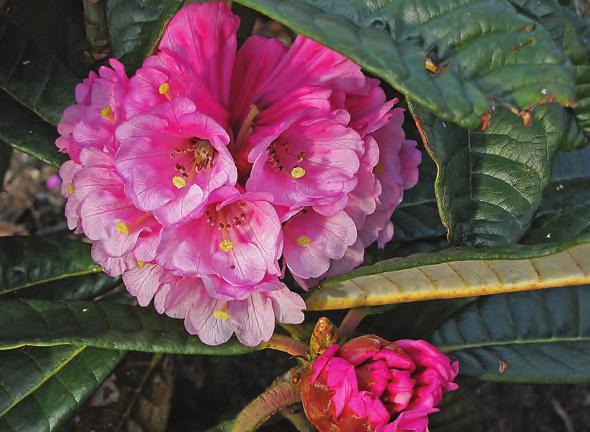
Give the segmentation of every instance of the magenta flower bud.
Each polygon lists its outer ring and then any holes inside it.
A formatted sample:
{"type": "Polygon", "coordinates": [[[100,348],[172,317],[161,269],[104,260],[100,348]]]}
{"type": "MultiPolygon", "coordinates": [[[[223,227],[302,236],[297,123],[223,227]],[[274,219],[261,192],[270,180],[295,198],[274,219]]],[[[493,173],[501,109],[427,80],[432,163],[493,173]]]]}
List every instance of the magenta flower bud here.
{"type": "Polygon", "coordinates": [[[459,366],[430,344],[422,340],[402,340],[390,342],[373,335],[354,338],[341,346],[334,344],[314,361],[309,369],[302,375],[301,396],[306,414],[314,426],[321,432],[350,432],[357,431],[396,432],[400,431],[427,432],[428,415],[438,411],[436,407],[441,401],[444,393],[458,389],[458,385],[453,382],[458,373],[459,366]]]}

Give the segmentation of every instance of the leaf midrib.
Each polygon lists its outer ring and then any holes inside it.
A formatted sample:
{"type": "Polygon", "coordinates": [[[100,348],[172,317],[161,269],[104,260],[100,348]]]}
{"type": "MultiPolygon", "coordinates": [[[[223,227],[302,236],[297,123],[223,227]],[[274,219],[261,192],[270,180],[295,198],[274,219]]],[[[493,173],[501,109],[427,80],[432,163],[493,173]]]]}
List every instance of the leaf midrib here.
{"type": "Polygon", "coordinates": [[[437,348],[443,352],[448,353],[457,351],[478,349],[498,346],[519,345],[532,345],[554,343],[564,343],[586,341],[590,341],[590,336],[562,337],[556,337],[554,336],[550,338],[526,339],[514,339],[498,341],[489,341],[477,343],[446,345],[438,345],[437,348]]]}
{"type": "Polygon", "coordinates": [[[9,411],[29,396],[36,391],[42,386],[50,379],[60,371],[74,359],[83,351],[88,347],[84,345],[80,345],[63,363],[61,363],[58,367],[54,369],[50,373],[46,375],[33,387],[19,398],[9,405],[5,410],[0,412],[0,418],[7,414],[9,411]]]}

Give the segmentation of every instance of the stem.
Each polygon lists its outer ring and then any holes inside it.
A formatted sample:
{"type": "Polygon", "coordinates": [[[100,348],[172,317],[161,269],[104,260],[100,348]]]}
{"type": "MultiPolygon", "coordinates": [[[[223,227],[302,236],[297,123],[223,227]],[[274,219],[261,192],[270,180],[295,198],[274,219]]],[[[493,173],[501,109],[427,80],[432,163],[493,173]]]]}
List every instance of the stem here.
{"type": "Polygon", "coordinates": [[[281,414],[288,420],[289,420],[298,432],[313,432],[314,430],[312,426],[307,419],[304,414],[300,411],[293,411],[293,407],[288,407],[281,410],[281,414]]]}
{"type": "Polygon", "coordinates": [[[272,386],[260,395],[241,411],[232,427],[232,432],[248,432],[255,431],[260,425],[274,414],[291,405],[300,401],[300,395],[298,390],[291,382],[285,381],[272,386]]]}
{"type": "Polygon", "coordinates": [[[294,357],[301,358],[305,358],[307,355],[307,351],[306,346],[301,343],[290,337],[278,334],[274,334],[269,341],[265,344],[265,348],[271,349],[284,352],[289,354],[294,357]]]}
{"type": "Polygon", "coordinates": [[[353,308],[348,311],[341,323],[338,329],[338,335],[345,338],[349,338],[353,335],[361,321],[368,315],[367,308],[353,308]]]}
{"type": "Polygon", "coordinates": [[[342,321],[338,330],[338,334],[342,337],[349,338],[353,335],[361,321],[368,316],[387,312],[396,307],[396,304],[370,307],[363,307],[350,309],[342,321]]]}
{"type": "Polygon", "coordinates": [[[306,340],[308,336],[308,335],[300,325],[296,325],[288,324],[278,323],[279,326],[289,333],[290,336],[294,339],[300,342],[302,342],[306,340]]]}

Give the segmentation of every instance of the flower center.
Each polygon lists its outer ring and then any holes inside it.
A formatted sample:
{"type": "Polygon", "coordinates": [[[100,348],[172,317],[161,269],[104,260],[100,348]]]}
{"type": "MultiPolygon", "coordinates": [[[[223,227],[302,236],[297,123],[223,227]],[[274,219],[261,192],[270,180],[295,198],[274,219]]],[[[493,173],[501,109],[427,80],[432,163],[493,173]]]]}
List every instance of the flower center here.
{"type": "Polygon", "coordinates": [[[305,236],[299,236],[297,239],[297,241],[298,245],[304,248],[308,248],[311,243],[311,239],[307,236],[303,235],[305,236]]]}
{"type": "Polygon", "coordinates": [[[112,109],[112,108],[109,104],[101,109],[100,114],[102,117],[112,122],[113,120],[114,122],[114,115],[112,109]]]}
{"type": "Polygon", "coordinates": [[[213,316],[218,319],[224,321],[230,318],[230,314],[227,308],[227,304],[228,303],[224,302],[220,309],[217,310],[213,312],[213,316]]]}
{"type": "Polygon", "coordinates": [[[175,168],[178,174],[173,177],[171,181],[174,186],[179,189],[186,187],[190,179],[196,174],[213,166],[214,158],[217,152],[213,147],[208,140],[196,137],[192,137],[182,146],[176,147],[170,154],[171,158],[177,160],[175,168]]]}
{"type": "Polygon", "coordinates": [[[115,225],[115,229],[118,230],[116,231],[122,235],[128,235],[129,233],[129,228],[126,223],[122,221],[118,221],[115,225]]]}
{"type": "Polygon", "coordinates": [[[279,137],[269,145],[267,150],[268,154],[267,163],[271,168],[275,168],[280,172],[284,172],[286,167],[288,167],[290,176],[291,178],[296,179],[303,178],[306,174],[306,170],[301,164],[306,158],[305,152],[300,152],[296,154],[290,152],[288,143],[279,137]]]}

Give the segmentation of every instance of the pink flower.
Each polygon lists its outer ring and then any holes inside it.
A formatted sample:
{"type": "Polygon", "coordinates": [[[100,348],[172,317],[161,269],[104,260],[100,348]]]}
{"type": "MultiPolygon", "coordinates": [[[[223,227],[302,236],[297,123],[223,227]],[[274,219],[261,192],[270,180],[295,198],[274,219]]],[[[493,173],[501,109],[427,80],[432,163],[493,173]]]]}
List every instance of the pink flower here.
{"type": "MultiPolygon", "coordinates": [[[[187,330],[208,344],[220,344],[235,334],[244,344],[255,345],[271,338],[275,320],[296,324],[303,320],[303,301],[279,280],[283,275],[279,259],[305,287],[328,275],[346,271],[363,262],[364,248],[376,241],[381,247],[394,235],[390,216],[403,197],[403,190],[415,184],[420,156],[413,142],[406,141],[401,127],[403,112],[387,99],[377,80],[365,78],[359,66],[339,54],[299,35],[289,48],[277,40],[252,35],[237,51],[237,29],[240,21],[223,1],[187,5],[171,19],[154,54],[146,58],[142,67],[129,80],[120,62],[113,60],[76,87],[76,105],[65,109],[56,145],[71,157],[60,169],[68,226],[92,240],[92,256],[110,276],[122,275],[128,289],[142,307],[153,301],[157,311],[184,320],[187,330]]],[[[380,410],[369,394],[357,394],[346,410],[373,410],[377,419],[380,410]]]]}
{"type": "Polygon", "coordinates": [[[115,135],[121,143],[121,147],[115,158],[116,169],[124,179],[129,197],[139,209],[153,213],[160,223],[169,225],[200,216],[211,193],[222,186],[236,184],[237,172],[232,158],[226,147],[229,137],[225,130],[212,119],[198,112],[194,103],[187,99],[180,97],[158,105],[148,114],[134,117],[119,126],[115,135]]]}
{"type": "Polygon", "coordinates": [[[56,144],[60,151],[68,153],[72,160],[79,162],[80,149],[87,148],[101,149],[114,155],[118,147],[114,138],[115,127],[124,119],[124,104],[128,88],[128,80],[122,64],[115,59],[111,59],[109,63],[113,69],[103,66],[99,68],[98,74],[91,72],[88,78],[76,87],[76,104],[67,108],[64,112],[62,120],[58,126],[58,131],[61,136],[57,139],[56,144]]]}
{"type": "Polygon", "coordinates": [[[58,174],[54,173],[47,178],[46,183],[46,187],[51,190],[55,190],[60,189],[61,184],[62,182],[61,178],[58,174]]]}
{"type": "Polygon", "coordinates": [[[347,202],[347,194],[356,187],[357,181],[355,175],[359,168],[359,156],[363,150],[361,138],[353,129],[348,128],[349,116],[347,112],[341,111],[319,115],[311,110],[314,115],[309,118],[303,117],[296,120],[283,131],[278,131],[269,137],[256,137],[269,143],[264,152],[256,158],[246,186],[248,190],[269,192],[272,196],[273,203],[291,208],[299,208],[312,205],[316,211],[327,215],[334,214],[344,208],[347,202]]]}
{"type": "Polygon", "coordinates": [[[301,390],[302,401],[308,418],[319,431],[341,432],[366,431],[389,432],[427,432],[428,415],[439,410],[435,407],[441,402],[444,392],[458,390],[458,385],[453,382],[458,373],[458,362],[453,363],[443,354],[427,342],[420,340],[402,340],[392,343],[375,336],[363,336],[351,340],[341,346],[333,345],[315,360],[308,371],[303,374],[301,390]]]}
{"type": "Polygon", "coordinates": [[[220,190],[212,197],[204,211],[204,216],[193,221],[176,226],[164,228],[162,241],[157,254],[157,261],[166,268],[175,270],[179,274],[190,276],[217,275],[230,284],[253,286],[262,281],[266,274],[280,275],[278,260],[282,251],[282,234],[280,222],[275,210],[264,194],[250,193],[240,193],[237,189],[228,187],[220,190]]]}
{"type": "Polygon", "coordinates": [[[165,313],[171,317],[183,319],[188,332],[197,335],[204,342],[211,345],[217,345],[227,341],[234,332],[242,344],[254,346],[271,338],[276,320],[283,323],[300,323],[303,319],[304,302],[297,294],[293,293],[274,276],[269,276],[257,286],[257,291],[246,289],[247,295],[242,298],[234,299],[223,294],[216,296],[210,294],[207,284],[216,283],[209,280],[177,276],[155,264],[144,264],[124,273],[123,279],[130,292],[137,297],[140,305],[147,306],[153,299],[156,310],[160,313],[165,313]]]}

